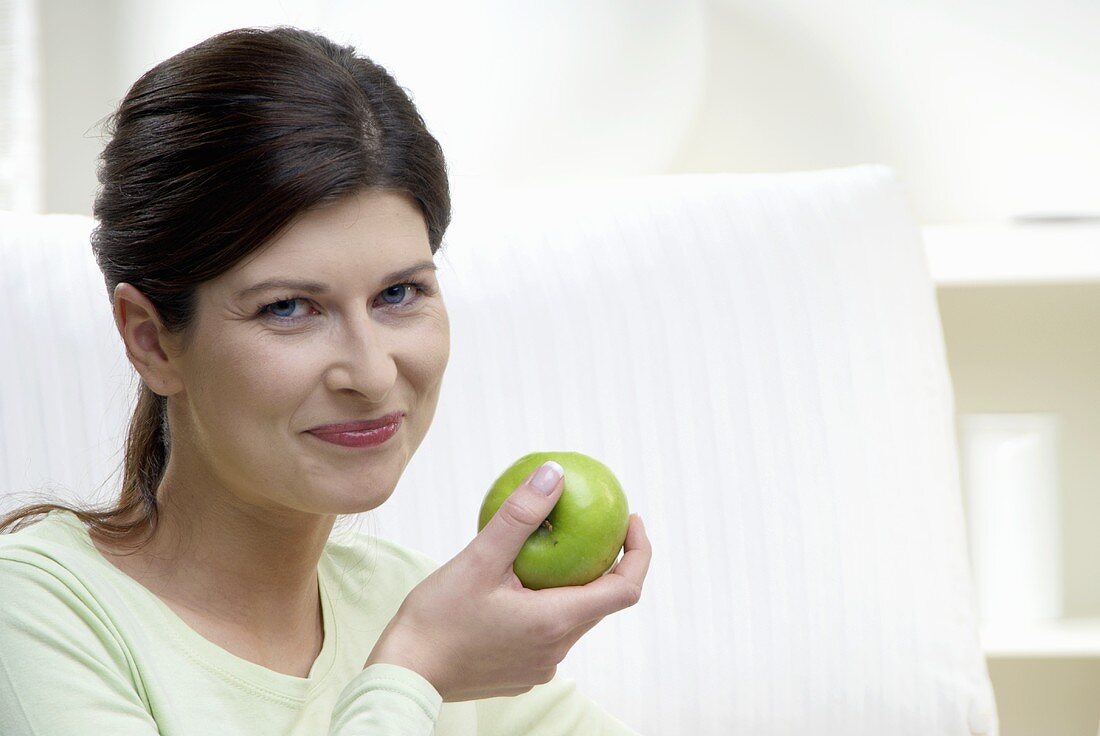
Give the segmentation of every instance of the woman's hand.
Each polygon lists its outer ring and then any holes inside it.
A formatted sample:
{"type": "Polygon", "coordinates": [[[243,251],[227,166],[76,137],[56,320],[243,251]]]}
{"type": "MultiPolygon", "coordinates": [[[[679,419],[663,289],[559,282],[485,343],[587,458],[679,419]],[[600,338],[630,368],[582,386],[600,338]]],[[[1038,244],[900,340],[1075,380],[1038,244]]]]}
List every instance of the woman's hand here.
{"type": "Polygon", "coordinates": [[[560,478],[548,497],[531,485],[534,472],[510,496],[480,533],[455,557],[440,567],[411,591],[378,640],[365,666],[381,662],[396,664],[417,672],[430,681],[446,702],[518,695],[550,680],[574,643],[607,615],[638,603],[651,558],[651,546],[639,516],[631,515],[623,556],[611,571],[587,585],[535,590],[524,589],[511,567],[526,540],[548,516],[565,486],[560,478]]]}

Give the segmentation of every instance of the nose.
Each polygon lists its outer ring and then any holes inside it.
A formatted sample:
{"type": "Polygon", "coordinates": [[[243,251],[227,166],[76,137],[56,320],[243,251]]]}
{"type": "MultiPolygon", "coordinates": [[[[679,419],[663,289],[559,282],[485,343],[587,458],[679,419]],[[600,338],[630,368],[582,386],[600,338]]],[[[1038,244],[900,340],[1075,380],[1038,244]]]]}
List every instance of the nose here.
{"type": "Polygon", "coordinates": [[[369,317],[365,319],[354,319],[346,322],[340,338],[333,349],[333,355],[325,374],[326,386],[334,391],[353,391],[360,394],[375,404],[383,404],[396,381],[397,369],[393,354],[393,346],[384,329],[373,323],[369,317]]]}

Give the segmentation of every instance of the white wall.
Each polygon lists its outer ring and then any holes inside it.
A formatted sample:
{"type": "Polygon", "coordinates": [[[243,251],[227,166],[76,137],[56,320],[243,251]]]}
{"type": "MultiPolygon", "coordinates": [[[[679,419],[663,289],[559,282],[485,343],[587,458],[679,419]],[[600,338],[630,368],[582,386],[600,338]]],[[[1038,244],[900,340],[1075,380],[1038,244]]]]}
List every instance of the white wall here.
{"type": "Polygon", "coordinates": [[[95,160],[106,142],[97,126],[102,118],[112,112],[125,91],[116,81],[118,38],[114,24],[115,14],[108,3],[89,3],[76,0],[39,0],[40,97],[42,108],[42,160],[43,212],[91,214],[92,201],[96,191],[95,160]]]}
{"type": "Polygon", "coordinates": [[[1089,2],[1006,0],[961,3],[950,0],[850,0],[822,3],[781,0],[718,0],[709,4],[711,57],[705,103],[674,167],[678,170],[775,170],[826,167],[871,160],[895,166],[908,184],[919,216],[926,223],[1006,218],[1014,214],[1053,210],[1100,210],[1100,48],[1100,4],[1089,2]]]}
{"type": "Polygon", "coordinates": [[[46,107],[46,209],[90,213],[98,139],[90,128],[116,105],[130,83],[151,65],[217,31],[244,25],[299,24],[352,43],[390,69],[411,92],[458,172],[541,176],[574,173],[658,173],[810,169],[872,161],[892,165],[908,185],[918,216],[927,223],[992,219],[1042,211],[1100,211],[1100,77],[1100,3],[1010,0],[961,3],[944,0],[805,2],[794,0],[557,0],[553,3],[311,0],[192,0],[186,3],[167,0],[41,0],[46,107]]]}
{"type": "Polygon", "coordinates": [[[80,128],[111,112],[131,84],[152,65],[218,32],[241,26],[297,25],[324,33],[337,42],[351,44],[388,69],[411,94],[432,131],[442,143],[452,173],[522,177],[567,176],[582,174],[640,174],[667,171],[700,106],[705,82],[705,14],[702,0],[613,0],[596,4],[585,0],[556,0],[550,3],[420,1],[397,4],[388,0],[284,0],[278,3],[238,0],[195,0],[185,3],[162,0],[112,0],[91,6],[71,0],[42,0],[45,24],[70,29],[45,44],[48,95],[52,128],[47,203],[49,211],[89,212],[95,185],[93,151],[70,157],[80,128]],[[91,22],[100,36],[73,38],[80,31],[67,25],[71,11],[91,22]],[[68,91],[79,84],[85,93],[72,97],[68,91]],[[72,170],[69,176],[58,175],[60,165],[72,170]]]}

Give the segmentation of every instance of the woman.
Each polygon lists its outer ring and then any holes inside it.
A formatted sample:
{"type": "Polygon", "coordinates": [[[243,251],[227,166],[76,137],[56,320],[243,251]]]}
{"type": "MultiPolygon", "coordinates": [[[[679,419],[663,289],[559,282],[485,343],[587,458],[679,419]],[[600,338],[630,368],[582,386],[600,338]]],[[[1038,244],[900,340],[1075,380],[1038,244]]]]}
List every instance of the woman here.
{"type": "Polygon", "coordinates": [[[364,534],[343,542],[329,537],[338,516],[372,510],[385,502],[431,424],[449,354],[449,324],[432,260],[451,218],[444,156],[408,97],[383,68],[314,33],[282,27],[225,32],[178,54],[145,73],[121,101],[101,163],[92,242],[126,351],[143,384],[127,441],[122,497],[115,508],[89,512],[49,503],[22,509],[0,522],[0,611],[0,731],[7,736],[257,734],[533,734],[632,733],[554,674],[571,646],[606,615],[637,602],[652,553],[639,518],[632,517],[623,557],[613,571],[586,586],[534,591],[523,589],[510,567],[521,547],[562,493],[561,477],[534,472],[462,552],[441,567],[423,555],[364,534]],[[370,436],[374,444],[350,447],[348,438],[370,436]],[[351,421],[358,433],[332,433],[351,421]]]}

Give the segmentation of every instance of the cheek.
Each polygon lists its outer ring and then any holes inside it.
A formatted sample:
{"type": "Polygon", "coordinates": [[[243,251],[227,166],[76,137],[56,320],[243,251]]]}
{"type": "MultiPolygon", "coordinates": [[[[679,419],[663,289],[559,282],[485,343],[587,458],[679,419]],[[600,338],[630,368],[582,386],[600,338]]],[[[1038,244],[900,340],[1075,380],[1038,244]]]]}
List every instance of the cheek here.
{"type": "Polygon", "coordinates": [[[281,344],[268,340],[240,341],[221,347],[214,352],[205,369],[202,383],[208,387],[207,408],[224,416],[228,424],[235,425],[245,432],[250,425],[255,432],[257,416],[285,416],[288,409],[299,403],[303,392],[307,387],[315,367],[310,361],[316,360],[317,352],[304,341],[285,340],[281,344]]]}
{"type": "Polygon", "coordinates": [[[265,478],[265,494],[276,496],[293,493],[282,481],[299,476],[301,456],[294,434],[294,422],[300,420],[304,398],[315,392],[318,361],[323,352],[307,340],[264,340],[238,341],[232,349],[226,347],[216,358],[206,383],[210,388],[201,410],[209,417],[216,417],[215,426],[209,426],[204,439],[211,461],[228,483],[244,488],[255,488],[256,478],[265,478]]]}
{"type": "Polygon", "coordinates": [[[419,330],[414,340],[409,341],[406,355],[410,366],[414,367],[420,387],[425,388],[431,387],[437,389],[449,360],[450,350],[450,329],[446,311],[436,315],[419,330]]]}

